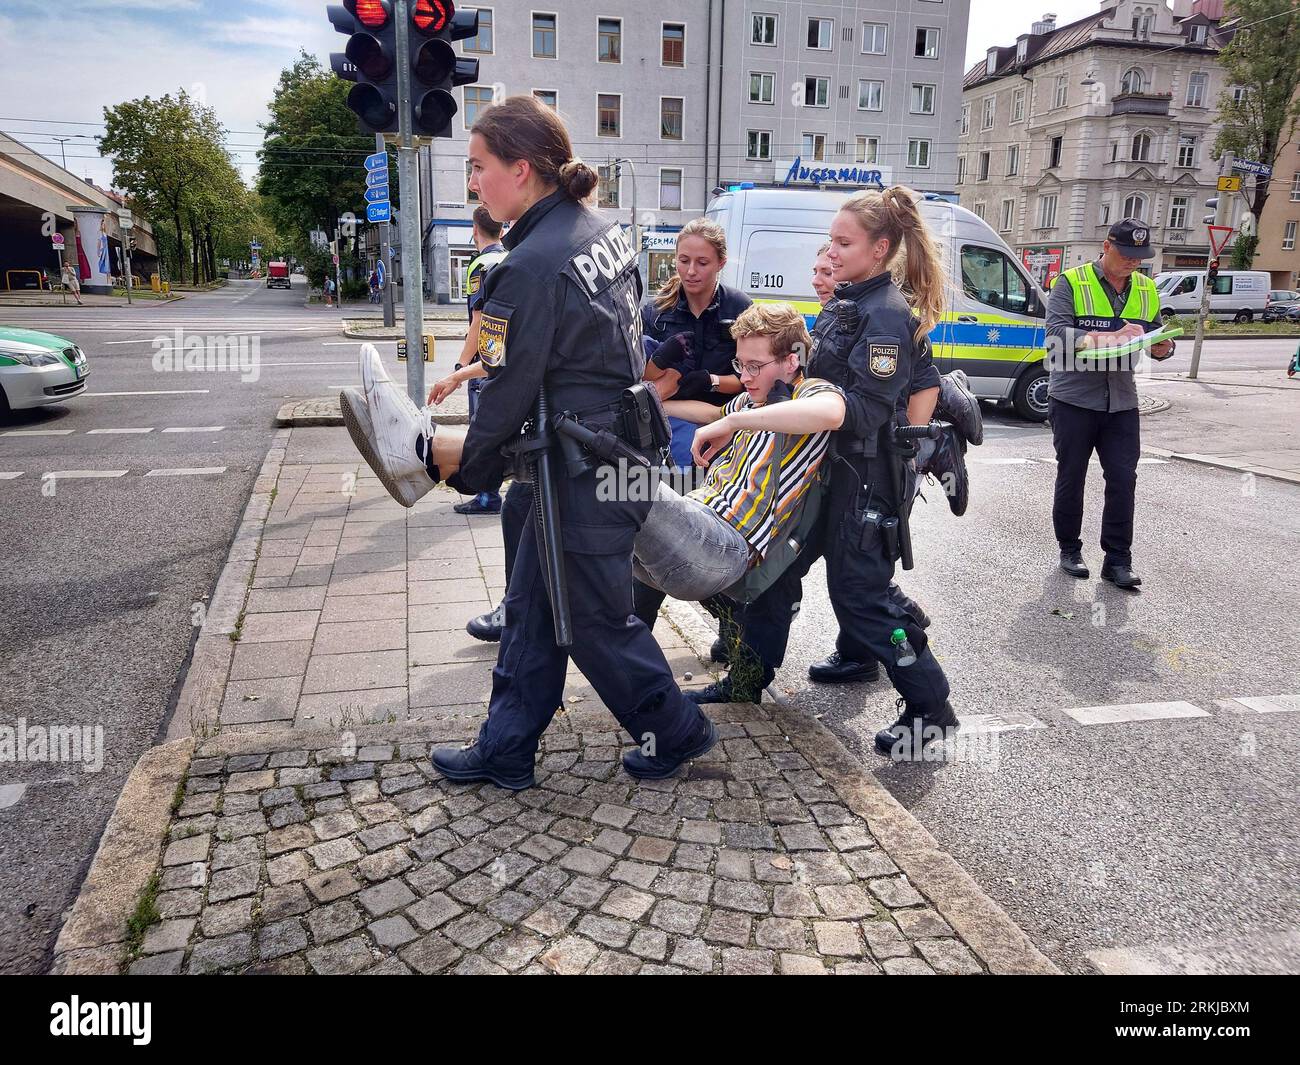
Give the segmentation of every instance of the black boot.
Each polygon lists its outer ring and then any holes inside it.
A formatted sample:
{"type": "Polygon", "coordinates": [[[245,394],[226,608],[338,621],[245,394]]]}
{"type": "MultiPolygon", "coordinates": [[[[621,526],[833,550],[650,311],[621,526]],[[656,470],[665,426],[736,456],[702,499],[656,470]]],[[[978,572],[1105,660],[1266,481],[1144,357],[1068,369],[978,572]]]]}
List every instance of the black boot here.
{"type": "Polygon", "coordinates": [[[492,611],[474,618],[466,624],[466,631],[473,638],[486,642],[500,642],[504,625],[504,601],[492,611]]]}
{"type": "Polygon", "coordinates": [[[1142,584],[1142,579],[1134,573],[1130,565],[1126,563],[1117,563],[1105,562],[1103,566],[1100,575],[1102,579],[1111,582],[1121,589],[1130,590],[1135,589],[1142,584]]]}
{"type": "Polygon", "coordinates": [[[744,683],[734,685],[730,675],[701,689],[682,692],[687,699],[698,704],[723,703],[761,703],[763,688],[773,680],[773,674],[765,673],[763,681],[755,686],[744,683]]]}
{"type": "Polygon", "coordinates": [[[729,649],[726,640],[720,636],[713,641],[710,651],[710,655],[711,661],[725,665],[729,663],[729,649]]]}
{"type": "Polygon", "coordinates": [[[716,730],[710,719],[700,711],[699,718],[685,742],[677,751],[648,753],[641,748],[636,748],[625,753],[622,760],[623,765],[628,774],[639,779],[659,779],[672,775],[684,762],[703,755],[716,744],[718,738],[716,730]]]}
{"type": "Polygon", "coordinates": [[[464,782],[484,780],[491,782],[506,790],[522,790],[535,785],[533,766],[514,768],[491,765],[484,757],[476,740],[459,748],[444,748],[433,751],[431,758],[432,765],[441,775],[453,781],[464,782]]]}
{"type": "Polygon", "coordinates": [[[866,662],[857,662],[844,659],[836,650],[825,659],[811,665],[808,670],[809,678],[814,682],[830,684],[877,681],[880,675],[879,664],[874,658],[866,662]]]}
{"type": "Polygon", "coordinates": [[[898,718],[892,725],[876,734],[874,742],[878,752],[898,760],[912,760],[920,757],[925,746],[931,742],[944,740],[955,734],[960,725],[959,720],[950,703],[946,700],[941,706],[921,707],[906,707],[901,697],[897,702],[902,709],[898,718]]]}
{"type": "Polygon", "coordinates": [[[1076,578],[1085,579],[1089,577],[1089,570],[1084,562],[1080,551],[1068,551],[1062,550],[1060,556],[1060,568],[1068,574],[1076,578]]]}

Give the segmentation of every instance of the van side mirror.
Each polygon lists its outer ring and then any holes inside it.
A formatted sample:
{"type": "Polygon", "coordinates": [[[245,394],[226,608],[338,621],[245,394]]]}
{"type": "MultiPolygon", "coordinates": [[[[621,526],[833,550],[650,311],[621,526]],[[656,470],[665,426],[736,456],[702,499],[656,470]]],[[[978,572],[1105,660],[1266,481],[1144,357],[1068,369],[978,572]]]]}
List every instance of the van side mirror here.
{"type": "Polygon", "coordinates": [[[1026,310],[1027,315],[1035,317],[1045,317],[1045,309],[1037,292],[1033,290],[1029,292],[1026,310]]]}

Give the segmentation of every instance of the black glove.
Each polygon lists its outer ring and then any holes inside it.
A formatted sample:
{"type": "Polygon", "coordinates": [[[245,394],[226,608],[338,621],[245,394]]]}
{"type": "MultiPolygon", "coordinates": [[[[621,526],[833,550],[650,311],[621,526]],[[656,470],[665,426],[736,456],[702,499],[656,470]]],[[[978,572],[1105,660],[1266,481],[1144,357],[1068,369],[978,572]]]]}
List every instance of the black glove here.
{"type": "Polygon", "coordinates": [[[708,371],[697,370],[685,374],[680,380],[677,391],[670,398],[674,400],[683,400],[702,399],[708,396],[713,390],[711,375],[708,371]]]}
{"type": "Polygon", "coordinates": [[[691,334],[683,332],[671,337],[662,343],[651,357],[651,361],[660,368],[666,370],[675,370],[685,375],[693,364],[692,339],[691,334]]]}

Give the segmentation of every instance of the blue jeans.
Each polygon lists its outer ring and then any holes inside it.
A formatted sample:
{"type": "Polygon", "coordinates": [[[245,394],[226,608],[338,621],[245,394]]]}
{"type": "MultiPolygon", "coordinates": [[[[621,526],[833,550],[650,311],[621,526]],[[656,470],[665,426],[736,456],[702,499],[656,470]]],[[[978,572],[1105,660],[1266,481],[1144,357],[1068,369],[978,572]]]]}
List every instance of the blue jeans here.
{"type": "Polygon", "coordinates": [[[698,500],[680,495],[669,486],[659,481],[654,499],[633,544],[633,571],[639,581],[680,600],[697,601],[709,598],[741,579],[749,567],[750,548],[743,536],[716,512],[698,500]]]}

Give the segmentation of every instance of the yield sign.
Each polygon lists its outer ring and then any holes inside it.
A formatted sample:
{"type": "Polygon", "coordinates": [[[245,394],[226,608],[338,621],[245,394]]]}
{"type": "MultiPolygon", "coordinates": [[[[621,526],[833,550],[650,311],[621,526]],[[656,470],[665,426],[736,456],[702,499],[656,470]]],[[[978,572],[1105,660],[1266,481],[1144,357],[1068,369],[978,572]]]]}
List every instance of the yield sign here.
{"type": "Polygon", "coordinates": [[[1211,224],[1207,226],[1212,255],[1218,256],[1222,250],[1233,231],[1233,226],[1219,226],[1211,224]]]}

